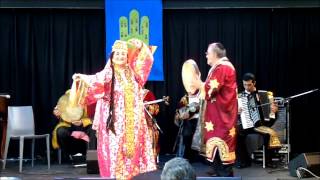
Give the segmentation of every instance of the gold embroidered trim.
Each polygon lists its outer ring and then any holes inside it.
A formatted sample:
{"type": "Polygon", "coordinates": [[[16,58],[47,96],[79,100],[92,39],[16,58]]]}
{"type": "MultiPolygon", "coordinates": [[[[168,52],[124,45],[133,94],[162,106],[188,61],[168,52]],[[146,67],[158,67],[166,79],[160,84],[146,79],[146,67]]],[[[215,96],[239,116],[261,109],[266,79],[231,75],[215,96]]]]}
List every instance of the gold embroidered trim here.
{"type": "Polygon", "coordinates": [[[70,123],[64,122],[66,121],[61,121],[54,129],[53,133],[51,134],[53,135],[52,138],[52,145],[54,149],[56,149],[60,148],[60,146],[58,142],[57,133],[57,129],[61,127],[71,127],[70,123]]]}
{"type": "Polygon", "coordinates": [[[208,159],[212,159],[214,158],[213,155],[215,148],[218,148],[219,152],[220,158],[222,161],[231,161],[235,160],[235,152],[231,152],[230,153],[229,148],[225,141],[220,138],[216,137],[213,137],[208,140],[206,144],[206,155],[208,159]]]}
{"type": "Polygon", "coordinates": [[[210,80],[209,84],[210,88],[208,91],[209,96],[211,96],[212,93],[218,89],[220,83],[219,83],[217,79],[212,79],[214,80],[210,80]]]}
{"type": "Polygon", "coordinates": [[[132,158],[134,153],[134,146],[135,148],[134,139],[135,139],[134,134],[134,85],[132,79],[131,80],[132,75],[128,66],[125,66],[125,69],[123,70],[116,66],[115,67],[115,74],[116,78],[120,81],[122,87],[124,87],[124,107],[126,123],[125,128],[125,134],[126,139],[125,141],[126,153],[128,158],[132,158]],[[125,79],[121,76],[121,72],[125,74],[125,79]]]}
{"type": "Polygon", "coordinates": [[[277,132],[270,128],[265,126],[259,126],[261,127],[254,128],[254,130],[263,134],[269,134],[270,136],[268,144],[268,148],[280,148],[281,146],[280,140],[278,136],[277,132]]]}
{"type": "Polygon", "coordinates": [[[207,132],[213,131],[214,129],[214,125],[210,120],[209,122],[205,122],[205,128],[207,132]]]}
{"type": "Polygon", "coordinates": [[[229,135],[233,137],[236,135],[236,129],[237,128],[233,127],[229,130],[229,135]]]}

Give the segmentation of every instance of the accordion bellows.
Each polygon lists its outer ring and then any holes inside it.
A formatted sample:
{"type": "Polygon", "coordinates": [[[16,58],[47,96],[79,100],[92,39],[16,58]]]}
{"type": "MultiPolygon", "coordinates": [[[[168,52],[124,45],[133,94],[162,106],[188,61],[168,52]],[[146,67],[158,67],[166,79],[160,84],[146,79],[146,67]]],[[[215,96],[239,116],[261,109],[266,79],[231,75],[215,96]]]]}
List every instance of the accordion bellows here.
{"type": "Polygon", "coordinates": [[[271,111],[271,104],[268,104],[273,101],[273,93],[269,91],[267,91],[259,90],[258,93],[260,101],[261,104],[257,104],[254,96],[250,94],[245,93],[241,93],[239,96],[238,101],[239,106],[242,110],[241,115],[240,113],[241,118],[241,122],[244,129],[252,128],[259,121],[268,121],[275,116],[271,111]],[[260,114],[258,106],[261,106],[262,112],[264,114],[260,114]]]}

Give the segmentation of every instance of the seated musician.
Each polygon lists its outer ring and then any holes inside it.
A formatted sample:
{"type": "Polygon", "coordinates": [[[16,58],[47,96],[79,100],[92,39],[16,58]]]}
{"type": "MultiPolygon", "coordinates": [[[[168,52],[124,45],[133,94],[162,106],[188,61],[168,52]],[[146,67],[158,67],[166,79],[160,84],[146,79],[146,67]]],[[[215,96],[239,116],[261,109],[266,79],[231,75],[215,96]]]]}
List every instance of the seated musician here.
{"type": "Polygon", "coordinates": [[[78,109],[67,109],[66,107],[69,102],[69,97],[70,91],[68,90],[59,100],[52,113],[59,119],[59,122],[54,129],[52,136],[52,145],[54,149],[60,148],[72,159],[72,155],[80,153],[85,157],[87,149],[96,149],[96,140],[95,131],[91,127],[92,122],[90,117],[93,117],[95,107],[89,107],[83,108],[79,106],[75,107],[78,109]],[[77,118],[70,121],[69,118],[77,118]],[[68,110],[74,111],[69,113],[68,110]]]}
{"type": "MultiPolygon", "coordinates": [[[[155,117],[159,112],[159,105],[155,103],[156,104],[150,104],[145,106],[148,112],[145,111],[145,114],[147,122],[148,127],[148,131],[151,137],[152,141],[152,146],[155,157],[156,162],[158,162],[157,158],[160,152],[159,139],[159,132],[158,128],[156,124],[155,117]]],[[[143,89],[143,92],[144,102],[148,102],[156,100],[155,96],[151,91],[147,89],[143,89]]]]}
{"type": "MultiPolygon", "coordinates": [[[[265,117],[264,113],[262,111],[261,101],[262,97],[258,92],[256,86],[256,80],[254,74],[250,73],[246,73],[243,77],[243,86],[245,90],[240,94],[239,101],[239,113],[240,115],[237,132],[238,130],[237,146],[236,150],[237,154],[237,158],[236,167],[241,168],[247,167],[251,165],[251,159],[250,157],[251,153],[248,153],[246,142],[246,138],[248,134],[259,134],[263,136],[263,142],[266,148],[266,167],[275,167],[276,165],[272,163],[272,153],[279,149],[281,146],[280,141],[277,134],[274,130],[270,128],[273,124],[276,118],[276,113],[278,110],[278,106],[273,100],[273,98],[270,99],[270,104],[266,105],[270,107],[270,112],[269,117],[265,117]],[[250,122],[248,123],[244,121],[245,117],[244,106],[259,106],[257,107],[249,107],[249,111],[258,111],[260,118],[255,120],[248,118],[250,122]],[[254,101],[255,105],[244,104],[240,103],[242,97],[247,97],[254,101]]],[[[267,97],[273,97],[270,93],[267,97]]]]}

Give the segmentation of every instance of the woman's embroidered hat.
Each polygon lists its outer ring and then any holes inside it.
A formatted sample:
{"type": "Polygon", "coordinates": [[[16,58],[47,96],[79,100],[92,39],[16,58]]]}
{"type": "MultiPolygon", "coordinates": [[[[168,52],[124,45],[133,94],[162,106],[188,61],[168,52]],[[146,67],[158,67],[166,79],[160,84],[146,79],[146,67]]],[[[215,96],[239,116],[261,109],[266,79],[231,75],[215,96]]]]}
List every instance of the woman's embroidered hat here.
{"type": "Polygon", "coordinates": [[[127,51],[128,51],[128,46],[126,41],[118,40],[116,40],[113,45],[112,47],[112,51],[118,50],[127,51]]]}

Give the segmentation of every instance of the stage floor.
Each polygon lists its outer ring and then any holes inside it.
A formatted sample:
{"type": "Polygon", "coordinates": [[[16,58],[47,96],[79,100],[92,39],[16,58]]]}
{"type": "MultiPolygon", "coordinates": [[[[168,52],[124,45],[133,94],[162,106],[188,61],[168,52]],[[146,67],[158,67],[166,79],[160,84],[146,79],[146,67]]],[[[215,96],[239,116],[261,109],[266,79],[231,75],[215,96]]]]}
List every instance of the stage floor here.
{"type": "MultiPolygon", "coordinates": [[[[47,169],[47,165],[43,162],[35,161],[35,165],[32,169],[31,164],[29,161],[23,164],[23,172],[19,173],[19,161],[8,161],[7,165],[5,170],[2,170],[2,162],[1,160],[0,173],[0,180],[9,179],[3,177],[16,177],[10,179],[27,179],[34,180],[57,179],[99,179],[99,174],[87,174],[85,167],[79,167],[75,168],[69,163],[65,163],[60,165],[56,162],[52,162],[50,171],[47,169]]],[[[260,164],[253,164],[252,166],[247,168],[241,169],[234,168],[234,175],[242,178],[242,180],[287,180],[298,179],[289,175],[289,169],[271,169],[269,168],[263,169],[260,164]]],[[[206,173],[209,169],[208,165],[201,162],[196,162],[191,164],[195,169],[198,177],[205,177],[209,176],[206,173]]],[[[161,169],[159,169],[151,174],[139,176],[138,180],[139,179],[160,179],[161,169]]],[[[162,156],[160,159],[160,167],[169,159],[173,156],[162,156]]],[[[315,178],[303,178],[310,180],[315,178]]]]}

